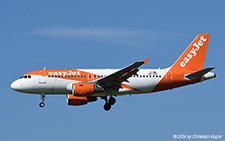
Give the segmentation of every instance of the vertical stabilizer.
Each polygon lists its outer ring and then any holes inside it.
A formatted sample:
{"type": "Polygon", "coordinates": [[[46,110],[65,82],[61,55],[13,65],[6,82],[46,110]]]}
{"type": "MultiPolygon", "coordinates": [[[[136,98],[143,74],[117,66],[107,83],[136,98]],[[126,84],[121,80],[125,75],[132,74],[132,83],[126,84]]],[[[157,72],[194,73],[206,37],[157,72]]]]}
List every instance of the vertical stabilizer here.
{"type": "Polygon", "coordinates": [[[187,48],[174,64],[172,67],[173,69],[182,71],[183,70],[187,70],[198,71],[202,69],[203,67],[204,62],[206,53],[209,40],[210,36],[210,34],[199,34],[187,48]]]}
{"type": "Polygon", "coordinates": [[[209,40],[210,34],[199,34],[187,48],[183,53],[172,66],[171,66],[166,74],[160,81],[153,90],[153,92],[155,91],[159,91],[164,90],[171,89],[182,86],[195,83],[200,82],[201,78],[201,76],[197,77],[194,78],[196,79],[191,79],[191,80],[184,76],[186,75],[201,71],[203,67],[204,62],[208,44],[209,40]]]}

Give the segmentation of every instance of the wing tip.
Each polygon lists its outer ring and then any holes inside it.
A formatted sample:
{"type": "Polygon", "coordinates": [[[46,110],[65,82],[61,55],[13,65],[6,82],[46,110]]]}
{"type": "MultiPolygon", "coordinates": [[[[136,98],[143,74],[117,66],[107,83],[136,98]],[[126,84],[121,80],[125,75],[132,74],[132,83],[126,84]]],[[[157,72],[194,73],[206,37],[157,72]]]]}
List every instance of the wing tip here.
{"type": "Polygon", "coordinates": [[[142,61],[147,64],[148,64],[148,60],[151,58],[148,58],[142,61]]]}

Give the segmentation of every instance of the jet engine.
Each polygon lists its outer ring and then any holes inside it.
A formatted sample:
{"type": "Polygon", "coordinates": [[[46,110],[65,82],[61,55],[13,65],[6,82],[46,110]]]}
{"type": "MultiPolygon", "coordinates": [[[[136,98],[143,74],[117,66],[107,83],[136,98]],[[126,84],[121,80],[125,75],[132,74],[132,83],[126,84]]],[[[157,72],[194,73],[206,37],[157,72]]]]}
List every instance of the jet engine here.
{"type": "Polygon", "coordinates": [[[90,96],[94,94],[95,93],[102,92],[105,90],[102,87],[97,84],[93,83],[71,83],[73,84],[69,84],[67,87],[67,91],[68,89],[69,93],[72,92],[73,96],[90,96]]]}
{"type": "Polygon", "coordinates": [[[97,97],[93,97],[87,96],[89,97],[83,96],[75,96],[72,94],[67,94],[67,101],[68,105],[74,106],[78,106],[87,104],[89,102],[97,101],[97,97]]]}
{"type": "Polygon", "coordinates": [[[71,94],[67,94],[67,101],[68,105],[75,106],[84,105],[88,103],[88,100],[86,96],[74,96],[71,94]]]}

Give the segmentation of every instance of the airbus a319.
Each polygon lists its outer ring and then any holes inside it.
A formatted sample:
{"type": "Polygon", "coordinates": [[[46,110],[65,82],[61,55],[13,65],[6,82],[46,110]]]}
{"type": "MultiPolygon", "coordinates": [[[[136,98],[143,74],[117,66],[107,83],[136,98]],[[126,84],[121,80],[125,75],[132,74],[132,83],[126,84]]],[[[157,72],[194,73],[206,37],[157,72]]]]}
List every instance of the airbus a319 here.
{"type": "Polygon", "coordinates": [[[104,108],[106,111],[110,110],[112,105],[116,103],[115,97],[123,95],[151,93],[171,89],[204,81],[216,77],[214,73],[210,71],[215,67],[210,67],[203,69],[203,66],[210,35],[208,34],[199,34],[187,48],[173,65],[164,69],[139,69],[140,66],[148,63],[149,58],[145,60],[136,62],[128,66],[121,69],[50,69],[36,70],[24,74],[20,79],[16,80],[11,84],[11,88],[20,92],[34,94],[40,94],[42,102],[38,105],[43,108],[44,106],[45,95],[50,95],[61,94],[66,95],[68,105],[77,106],[88,104],[90,102],[97,101],[99,97],[105,101],[104,108]]]}

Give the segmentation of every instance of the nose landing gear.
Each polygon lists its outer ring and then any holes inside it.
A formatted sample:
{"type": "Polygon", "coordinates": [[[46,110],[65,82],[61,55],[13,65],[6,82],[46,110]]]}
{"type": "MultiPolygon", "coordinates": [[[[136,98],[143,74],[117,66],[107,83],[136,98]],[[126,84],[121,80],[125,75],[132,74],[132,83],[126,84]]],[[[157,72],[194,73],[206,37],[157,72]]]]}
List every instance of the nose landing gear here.
{"type": "Polygon", "coordinates": [[[103,96],[105,97],[100,97],[105,100],[105,104],[103,108],[104,108],[105,111],[109,111],[111,109],[111,105],[114,105],[116,103],[116,99],[114,97],[110,96],[109,100],[107,100],[107,96],[103,96]]]}
{"type": "Polygon", "coordinates": [[[44,101],[45,99],[45,94],[41,94],[41,99],[42,101],[39,105],[42,109],[45,105],[44,101]]]}

